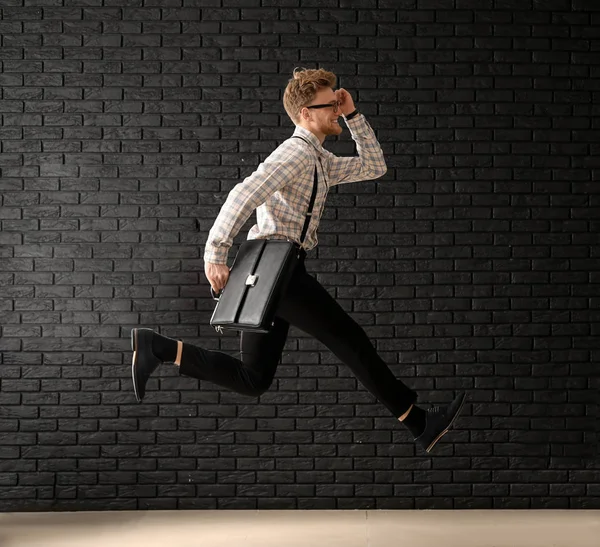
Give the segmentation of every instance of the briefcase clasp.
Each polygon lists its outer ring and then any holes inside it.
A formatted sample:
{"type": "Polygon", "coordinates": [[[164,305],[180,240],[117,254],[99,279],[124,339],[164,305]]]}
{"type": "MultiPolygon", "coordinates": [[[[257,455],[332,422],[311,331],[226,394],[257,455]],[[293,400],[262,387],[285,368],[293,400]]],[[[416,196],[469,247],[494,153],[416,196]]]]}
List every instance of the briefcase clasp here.
{"type": "Polygon", "coordinates": [[[258,278],[258,276],[256,275],[248,275],[247,279],[246,280],[245,285],[254,287],[258,278]]]}

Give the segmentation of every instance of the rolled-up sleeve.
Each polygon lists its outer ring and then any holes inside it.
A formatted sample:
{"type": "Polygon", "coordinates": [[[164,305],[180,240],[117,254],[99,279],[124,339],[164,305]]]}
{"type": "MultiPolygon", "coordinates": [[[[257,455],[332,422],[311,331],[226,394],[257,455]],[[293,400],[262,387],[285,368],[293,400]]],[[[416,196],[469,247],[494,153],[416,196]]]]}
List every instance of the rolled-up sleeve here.
{"type": "Polygon", "coordinates": [[[286,142],[273,152],[253,173],[232,189],[223,205],[207,238],[204,254],[205,263],[226,264],[229,251],[235,237],[254,210],[287,184],[297,179],[306,171],[308,164],[308,158],[298,147],[291,143],[286,142]]]}
{"type": "Polygon", "coordinates": [[[327,151],[330,160],[329,173],[330,186],[346,183],[379,178],[387,172],[387,167],[381,147],[373,130],[363,115],[359,113],[350,120],[345,121],[356,144],[358,156],[350,157],[339,157],[327,151]]]}

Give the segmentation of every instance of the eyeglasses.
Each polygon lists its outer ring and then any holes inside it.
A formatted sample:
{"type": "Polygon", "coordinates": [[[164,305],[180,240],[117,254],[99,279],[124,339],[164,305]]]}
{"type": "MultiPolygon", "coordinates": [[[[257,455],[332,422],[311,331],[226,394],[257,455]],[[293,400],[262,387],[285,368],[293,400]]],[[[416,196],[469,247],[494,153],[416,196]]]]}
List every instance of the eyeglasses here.
{"type": "Polygon", "coordinates": [[[306,106],[306,108],[311,109],[318,109],[323,108],[332,107],[334,113],[338,113],[337,112],[339,108],[339,102],[336,101],[335,103],[330,103],[320,104],[316,105],[306,106]]]}

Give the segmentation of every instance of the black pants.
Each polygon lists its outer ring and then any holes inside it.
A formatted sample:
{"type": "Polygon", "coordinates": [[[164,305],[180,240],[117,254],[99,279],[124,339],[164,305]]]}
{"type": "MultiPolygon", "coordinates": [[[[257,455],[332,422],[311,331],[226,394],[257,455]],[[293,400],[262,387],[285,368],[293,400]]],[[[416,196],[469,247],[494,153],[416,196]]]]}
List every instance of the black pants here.
{"type": "Polygon", "coordinates": [[[395,377],[379,356],[362,328],[347,314],[314,277],[308,274],[302,261],[298,267],[278,308],[274,326],[268,334],[242,332],[240,346],[241,360],[221,352],[207,350],[187,343],[183,344],[180,374],[212,382],[241,394],[258,396],[268,390],[272,383],[291,324],[322,342],[345,364],[349,366],[361,383],[397,418],[403,415],[417,399],[416,393],[395,377]]]}

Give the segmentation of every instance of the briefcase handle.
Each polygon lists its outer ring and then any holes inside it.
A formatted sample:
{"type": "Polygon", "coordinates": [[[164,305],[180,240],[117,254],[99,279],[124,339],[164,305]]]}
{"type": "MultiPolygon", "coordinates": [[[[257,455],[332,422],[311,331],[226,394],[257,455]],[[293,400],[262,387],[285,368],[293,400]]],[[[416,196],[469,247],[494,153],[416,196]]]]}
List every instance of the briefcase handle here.
{"type": "Polygon", "coordinates": [[[216,301],[218,301],[223,291],[222,290],[217,293],[214,290],[211,285],[210,290],[212,298],[216,301]]]}

